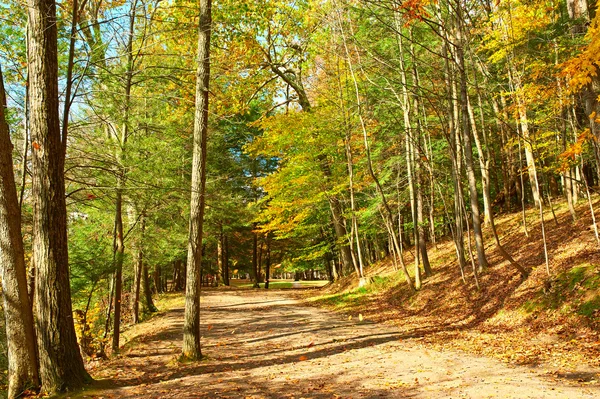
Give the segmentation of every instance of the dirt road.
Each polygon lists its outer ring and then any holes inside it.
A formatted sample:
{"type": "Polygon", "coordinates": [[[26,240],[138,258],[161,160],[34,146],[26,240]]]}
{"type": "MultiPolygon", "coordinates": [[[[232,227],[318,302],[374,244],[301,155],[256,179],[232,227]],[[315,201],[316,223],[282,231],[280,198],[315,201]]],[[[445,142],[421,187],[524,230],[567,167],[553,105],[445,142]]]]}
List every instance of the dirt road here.
{"type": "Polygon", "coordinates": [[[600,386],[596,383],[585,385],[554,379],[546,373],[525,367],[512,367],[489,358],[480,358],[452,351],[436,351],[424,348],[417,337],[402,336],[395,327],[362,321],[355,314],[350,320],[346,316],[303,305],[280,291],[249,290],[227,291],[205,291],[202,300],[203,362],[182,364],[176,360],[180,352],[183,316],[183,309],[175,309],[153,319],[130,334],[131,343],[120,358],[96,366],[92,373],[98,382],[78,397],[111,398],[359,398],[600,398],[600,386]]]}

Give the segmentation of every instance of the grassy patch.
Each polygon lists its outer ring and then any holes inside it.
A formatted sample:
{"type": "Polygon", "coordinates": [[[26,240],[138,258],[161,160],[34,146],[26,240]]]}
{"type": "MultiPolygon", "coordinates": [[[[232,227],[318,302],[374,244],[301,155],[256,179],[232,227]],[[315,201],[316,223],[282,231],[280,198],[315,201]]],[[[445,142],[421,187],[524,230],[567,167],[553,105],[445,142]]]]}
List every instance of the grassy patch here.
{"type": "Polygon", "coordinates": [[[364,286],[350,291],[331,295],[325,295],[311,299],[312,302],[339,310],[360,305],[360,304],[365,302],[369,295],[368,291],[364,286]]]}
{"type": "Polygon", "coordinates": [[[590,318],[594,317],[595,313],[600,309],[600,272],[596,266],[589,264],[575,267],[558,275],[553,279],[546,282],[545,287],[539,290],[536,298],[526,302],[522,305],[522,309],[529,313],[548,310],[559,310],[567,313],[572,312],[590,318]]]}
{"type": "Polygon", "coordinates": [[[403,279],[401,272],[397,272],[392,274],[384,276],[374,276],[372,282],[365,286],[338,293],[319,296],[310,299],[311,302],[340,310],[357,307],[364,305],[373,300],[373,295],[382,293],[400,284],[403,279]]]}
{"type": "Polygon", "coordinates": [[[168,310],[177,308],[181,308],[185,306],[185,295],[182,293],[164,293],[159,295],[158,299],[155,300],[155,305],[160,312],[168,311],[168,310]]]}
{"type": "Polygon", "coordinates": [[[578,313],[589,318],[592,318],[600,308],[600,295],[597,295],[592,299],[584,302],[580,305],[578,309],[578,313]]]}

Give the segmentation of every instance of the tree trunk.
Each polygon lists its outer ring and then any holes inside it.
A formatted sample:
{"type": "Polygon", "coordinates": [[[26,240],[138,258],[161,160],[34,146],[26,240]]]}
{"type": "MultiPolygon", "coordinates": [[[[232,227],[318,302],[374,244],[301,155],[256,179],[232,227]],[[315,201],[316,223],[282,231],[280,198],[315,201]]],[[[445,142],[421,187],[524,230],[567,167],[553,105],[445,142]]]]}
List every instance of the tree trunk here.
{"type": "Polygon", "coordinates": [[[457,45],[454,52],[456,62],[459,74],[461,110],[462,122],[461,131],[464,151],[463,151],[468,182],[474,235],[480,272],[488,267],[488,263],[485,254],[478,199],[477,187],[477,183],[474,170],[471,135],[469,122],[468,107],[467,79],[464,58],[464,41],[462,27],[462,21],[461,6],[457,4],[457,20],[460,21],[457,30],[457,45]]]}
{"type": "Polygon", "coordinates": [[[264,242],[261,241],[259,246],[258,244],[258,255],[257,260],[258,258],[257,265],[257,279],[258,283],[262,283],[263,281],[262,273],[263,257],[263,252],[264,242]]]}
{"type": "Polygon", "coordinates": [[[423,185],[422,172],[418,166],[416,171],[417,185],[417,220],[419,243],[418,247],[423,265],[423,269],[427,278],[433,274],[429,260],[426,244],[426,234],[424,224],[425,218],[424,220],[423,203],[424,203],[423,196],[423,185]]]}
{"type": "MultiPolygon", "coordinates": [[[[492,211],[490,195],[490,185],[489,162],[489,155],[484,152],[479,135],[472,105],[471,104],[469,96],[467,94],[467,108],[470,124],[478,155],[478,159],[480,167],[483,200],[484,208],[484,225],[488,224],[492,217],[492,211]]],[[[485,138],[485,128],[482,124],[482,133],[485,138]]]]}
{"type": "Polygon", "coordinates": [[[154,284],[154,290],[156,294],[158,294],[162,293],[161,280],[160,273],[161,275],[161,269],[159,265],[155,265],[152,275],[152,277],[154,284]]]}
{"type": "Polygon", "coordinates": [[[452,178],[454,189],[454,217],[455,229],[450,228],[454,239],[456,253],[459,266],[464,282],[464,271],[466,264],[464,245],[464,231],[462,219],[462,202],[463,198],[461,181],[462,175],[460,148],[458,136],[458,98],[456,86],[456,80],[454,76],[453,69],[449,61],[451,52],[449,48],[451,44],[448,31],[443,20],[441,8],[437,5],[436,10],[436,18],[439,23],[439,35],[444,38],[441,50],[444,61],[444,79],[447,90],[446,94],[447,100],[447,111],[446,109],[448,124],[446,138],[450,148],[452,178]]]}
{"type": "MultiPolygon", "coordinates": [[[[332,215],[332,221],[333,223],[341,258],[342,268],[342,273],[346,274],[354,268],[352,260],[352,256],[349,245],[347,242],[346,236],[347,232],[343,222],[343,216],[340,202],[337,197],[329,197],[328,199],[332,215]]],[[[360,271],[357,267],[355,270],[358,276],[360,276],[360,271]]]]}
{"type": "Polygon", "coordinates": [[[269,288],[270,273],[271,263],[271,241],[268,233],[267,232],[266,243],[266,248],[265,269],[265,279],[264,288],[267,289],[269,288]]]}
{"type": "Polygon", "coordinates": [[[15,183],[12,156],[13,145],[10,140],[9,128],[5,117],[6,99],[2,72],[0,64],[0,249],[0,270],[6,327],[8,362],[8,398],[16,398],[27,388],[37,389],[39,383],[32,309],[27,289],[27,281],[21,225],[21,215],[15,183]]]}
{"type": "Polygon", "coordinates": [[[145,218],[142,213],[140,223],[141,223],[140,230],[140,234],[141,236],[139,241],[137,244],[137,260],[134,266],[134,278],[132,298],[132,320],[135,325],[139,322],[139,311],[140,295],[144,262],[143,243],[145,227],[145,218]]]}
{"type": "Polygon", "coordinates": [[[76,338],[72,311],[67,242],[67,221],[64,178],[64,163],[65,159],[59,126],[57,38],[56,7],[54,0],[28,0],[29,30],[28,54],[30,86],[30,127],[33,150],[32,165],[32,201],[34,205],[33,246],[33,261],[36,265],[35,298],[36,328],[39,352],[42,392],[55,393],[67,389],[79,387],[90,378],[85,369],[76,338]]]}
{"type": "Polygon", "coordinates": [[[229,252],[228,239],[227,235],[223,235],[223,258],[222,262],[223,272],[222,271],[223,277],[223,281],[224,285],[228,286],[230,285],[229,266],[229,252]]]}
{"type": "MultiPolygon", "coordinates": [[[[259,283],[258,257],[258,235],[257,233],[253,231],[252,233],[253,237],[253,243],[252,260],[253,280],[254,280],[253,284],[253,288],[260,288],[259,283]]],[[[254,228],[256,228],[256,224],[254,224],[254,228]]]]}
{"type": "Polygon", "coordinates": [[[223,228],[221,224],[219,227],[219,234],[217,242],[217,274],[219,278],[217,281],[217,285],[221,281],[224,285],[225,280],[223,264],[224,253],[223,244],[223,228]]]}
{"type": "Polygon", "coordinates": [[[191,206],[188,247],[186,295],[184,329],[182,356],[189,359],[196,360],[201,358],[200,335],[200,292],[201,288],[200,273],[202,257],[202,237],[205,202],[206,166],[206,149],[208,121],[210,67],[211,4],[211,0],[200,0],[197,67],[196,80],[196,97],[192,173],[191,206]]]}
{"type": "Polygon", "coordinates": [[[120,137],[115,137],[118,141],[116,154],[119,170],[117,178],[117,183],[115,209],[115,231],[116,235],[115,258],[115,300],[113,330],[112,345],[112,352],[118,354],[119,350],[121,315],[122,289],[122,272],[125,247],[123,221],[122,215],[123,211],[123,189],[125,184],[127,169],[123,162],[125,158],[125,149],[129,134],[129,114],[131,94],[134,57],[132,49],[133,44],[135,24],[137,1],[133,1],[131,5],[129,13],[129,28],[126,49],[127,62],[125,74],[125,82],[124,91],[125,101],[123,113],[124,119],[120,137]]]}
{"type": "Polygon", "coordinates": [[[124,236],[122,216],[122,194],[120,189],[117,189],[116,196],[115,221],[115,242],[116,244],[114,248],[115,270],[115,284],[113,324],[112,349],[113,353],[119,353],[121,314],[122,288],[122,272],[124,257],[124,236]]]}
{"type": "Polygon", "coordinates": [[[151,288],[150,285],[150,280],[147,263],[146,265],[145,261],[142,266],[141,283],[141,291],[140,295],[141,299],[141,307],[143,312],[153,312],[158,311],[153,301],[151,288]]]}

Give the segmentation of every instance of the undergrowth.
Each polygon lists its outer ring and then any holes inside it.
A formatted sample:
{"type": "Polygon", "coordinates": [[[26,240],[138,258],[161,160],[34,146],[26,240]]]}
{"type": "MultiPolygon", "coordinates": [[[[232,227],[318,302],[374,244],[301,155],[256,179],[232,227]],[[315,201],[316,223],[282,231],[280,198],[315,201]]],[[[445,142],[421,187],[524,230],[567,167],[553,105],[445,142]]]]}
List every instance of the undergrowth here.
{"type": "Polygon", "coordinates": [[[524,303],[523,308],[526,312],[533,313],[548,310],[557,310],[564,313],[575,313],[590,319],[596,319],[600,310],[600,269],[593,265],[589,264],[574,267],[570,270],[560,273],[554,278],[546,282],[543,288],[540,288],[535,298],[524,303]]]}

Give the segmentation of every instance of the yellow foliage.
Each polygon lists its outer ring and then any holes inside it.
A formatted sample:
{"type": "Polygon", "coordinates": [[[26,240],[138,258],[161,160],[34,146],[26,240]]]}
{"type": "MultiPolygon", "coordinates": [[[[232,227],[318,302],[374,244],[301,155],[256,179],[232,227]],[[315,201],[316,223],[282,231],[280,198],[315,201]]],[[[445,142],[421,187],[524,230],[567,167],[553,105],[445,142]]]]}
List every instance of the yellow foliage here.
{"type": "Polygon", "coordinates": [[[580,54],[564,63],[562,73],[565,76],[569,79],[570,88],[572,92],[577,92],[583,87],[591,83],[592,79],[598,75],[598,69],[600,66],[600,14],[597,14],[591,24],[586,34],[585,39],[587,43],[580,54]]]}

